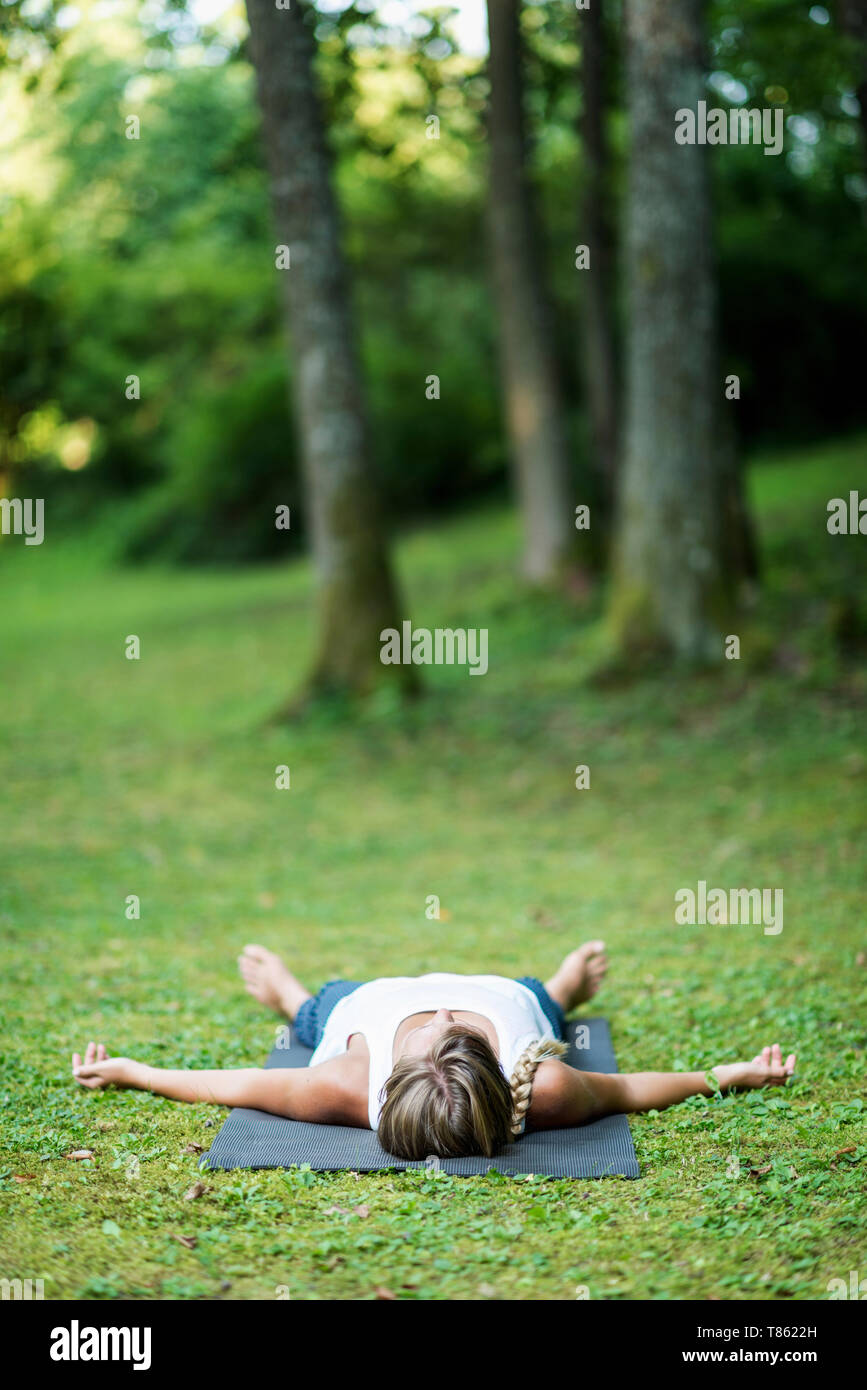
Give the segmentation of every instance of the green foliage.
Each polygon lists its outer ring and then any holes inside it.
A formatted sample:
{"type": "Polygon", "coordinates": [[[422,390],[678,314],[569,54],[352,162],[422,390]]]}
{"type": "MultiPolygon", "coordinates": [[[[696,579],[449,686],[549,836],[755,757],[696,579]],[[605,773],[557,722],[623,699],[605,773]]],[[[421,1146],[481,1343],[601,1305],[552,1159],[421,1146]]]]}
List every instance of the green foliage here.
{"type": "MultiPolygon", "coordinates": [[[[0,64],[5,182],[0,230],[0,474],[28,474],[54,507],[94,520],[107,508],[118,544],[128,556],[214,562],[267,558],[283,546],[271,526],[272,503],[300,495],[279,311],[279,285],[251,72],[235,20],[201,25],[178,4],[145,14],[136,6],[57,29],[54,8],[2,7],[5,65],[0,64]],[[130,373],[141,376],[141,401],[126,400],[123,384],[130,373]],[[125,139],[127,115],[140,115],[141,139],[125,139]]],[[[484,228],[486,79],[479,59],[457,53],[441,6],[400,40],[365,6],[318,17],[319,70],[351,265],[369,399],[373,448],[387,507],[398,522],[504,488],[506,469],[484,228]],[[440,376],[441,400],[425,400],[426,378],[440,376]],[[428,115],[440,118],[440,140],[425,139],[428,115]]],[[[741,375],[743,396],[733,413],[745,442],[789,440],[864,423],[860,355],[842,345],[862,338],[867,309],[867,240],[864,236],[865,150],[854,101],[858,56],[832,23],[816,24],[808,5],[742,0],[711,6],[711,100],[741,82],[747,103],[764,104],[766,90],[786,88],[786,114],[808,122],[787,129],[785,156],[767,159],[754,147],[713,151],[718,214],[724,370],[741,375]]],[[[565,6],[524,6],[532,177],[540,194],[558,347],[569,406],[577,488],[592,498],[592,468],[577,351],[582,284],[573,264],[581,173],[580,14],[565,6]]],[[[621,210],[627,145],[618,7],[607,10],[611,208],[621,210]]],[[[294,507],[292,545],[303,539],[304,508],[294,507]]]]}
{"type": "Polygon", "coordinates": [[[234,374],[230,368],[196,380],[193,394],[184,398],[172,427],[170,448],[177,451],[177,467],[165,469],[163,482],[144,494],[143,500],[124,514],[120,542],[126,554],[206,562],[231,562],[286,554],[297,542],[296,535],[275,528],[276,507],[288,506],[294,519],[301,514],[296,454],[287,407],[285,369],[277,352],[246,362],[234,374]]]}

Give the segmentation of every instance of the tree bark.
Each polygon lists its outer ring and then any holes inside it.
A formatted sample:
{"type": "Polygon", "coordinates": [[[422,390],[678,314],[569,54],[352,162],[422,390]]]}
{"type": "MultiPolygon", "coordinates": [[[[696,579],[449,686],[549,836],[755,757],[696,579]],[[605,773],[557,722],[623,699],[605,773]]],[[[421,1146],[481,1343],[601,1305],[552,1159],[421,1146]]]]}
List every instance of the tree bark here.
{"type": "Polygon", "coordinates": [[[605,44],[602,0],[594,0],[589,10],[578,12],[583,110],[580,126],[583,158],[579,242],[590,247],[590,268],[581,281],[584,287],[581,320],[583,368],[590,418],[595,461],[600,477],[604,501],[610,512],[617,469],[617,378],[612,286],[614,255],[613,221],[609,209],[609,154],[605,121],[605,44]]]}
{"type": "Polygon", "coordinates": [[[518,0],[488,0],[490,103],[489,115],[490,163],[489,221],[494,281],[499,321],[501,376],[513,469],[524,533],[523,572],[530,582],[553,586],[567,579],[574,555],[575,537],[566,428],[551,329],[551,318],[540,265],[541,249],[527,173],[518,0]]]}
{"type": "Polygon", "coordinates": [[[855,75],[856,93],[860,108],[860,120],[863,136],[862,146],[865,162],[867,164],[867,0],[839,0],[838,9],[839,21],[844,32],[856,47],[855,75]]]}
{"type": "Polygon", "coordinates": [[[307,690],[364,693],[388,672],[409,685],[414,681],[413,668],[380,663],[380,631],[398,625],[398,602],[380,521],[375,482],[370,462],[361,379],[329,157],[313,69],[315,42],[305,19],[308,7],[294,0],[289,9],[277,9],[273,0],[247,0],[251,55],[261,111],[275,225],[279,243],[290,248],[290,269],[280,270],[290,349],[290,370],[318,588],[319,644],[307,690]]]}
{"type": "Polygon", "coordinates": [[[626,438],[619,500],[610,617],[621,655],[632,661],[645,651],[668,652],[695,661],[723,660],[744,545],[733,511],[732,472],[717,424],[724,386],[717,359],[717,315],[706,147],[675,142],[675,112],[682,107],[695,111],[704,91],[703,0],[626,0],[627,66],[631,127],[626,255],[630,315],[627,348],[626,438]]]}

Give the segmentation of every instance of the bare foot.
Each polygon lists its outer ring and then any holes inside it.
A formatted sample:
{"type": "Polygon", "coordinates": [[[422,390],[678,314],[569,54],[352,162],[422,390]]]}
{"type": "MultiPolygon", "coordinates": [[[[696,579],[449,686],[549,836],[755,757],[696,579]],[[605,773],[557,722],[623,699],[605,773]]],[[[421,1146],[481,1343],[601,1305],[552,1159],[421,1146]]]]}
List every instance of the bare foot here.
{"type": "Polygon", "coordinates": [[[608,965],[604,941],[595,940],[584,944],[566,957],[553,977],[546,985],[547,991],[567,1013],[577,1005],[590,999],[597,993],[607,972],[608,965]]]}
{"type": "Polygon", "coordinates": [[[290,972],[277,954],[259,945],[249,944],[238,958],[239,970],[248,992],[267,1007],[293,1020],[302,1003],[312,996],[290,972]]]}

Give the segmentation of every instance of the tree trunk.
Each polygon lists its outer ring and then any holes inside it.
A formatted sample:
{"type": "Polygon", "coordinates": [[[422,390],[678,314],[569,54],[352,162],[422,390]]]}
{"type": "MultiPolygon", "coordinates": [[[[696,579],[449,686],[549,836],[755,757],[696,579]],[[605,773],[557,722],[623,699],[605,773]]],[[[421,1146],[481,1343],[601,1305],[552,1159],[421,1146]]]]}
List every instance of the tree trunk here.
{"type": "Polygon", "coordinates": [[[498,309],[502,384],[514,474],[524,532],[523,571],[530,581],[548,586],[567,579],[575,546],[574,512],[571,500],[567,438],[547,301],[540,264],[541,251],[526,168],[518,0],[488,0],[490,100],[489,129],[491,153],[489,219],[494,281],[498,309]]]}
{"type": "Polygon", "coordinates": [[[732,532],[732,471],[716,425],[725,386],[717,363],[717,318],[708,173],[704,147],[675,142],[675,113],[680,107],[695,110],[704,90],[702,0],[627,0],[627,66],[631,127],[626,253],[630,313],[627,350],[626,440],[619,498],[610,617],[621,655],[632,660],[645,651],[665,651],[691,660],[712,661],[724,658],[724,637],[729,631],[742,537],[732,532]]]}
{"type": "Polygon", "coordinates": [[[313,693],[329,690],[364,693],[387,672],[411,684],[414,668],[380,663],[380,631],[398,625],[397,595],[379,519],[375,483],[370,465],[361,381],[329,156],[313,71],[314,39],[305,19],[308,7],[295,0],[290,9],[277,9],[273,0],[247,0],[251,52],[261,113],[278,243],[290,247],[290,268],[281,271],[290,348],[290,368],[318,590],[319,610],[319,646],[308,688],[313,693]]]}
{"type": "Polygon", "coordinates": [[[584,287],[581,318],[583,369],[590,416],[595,463],[600,476],[602,497],[610,513],[617,467],[617,372],[612,290],[614,253],[613,221],[609,207],[609,154],[605,124],[605,46],[602,0],[595,0],[590,9],[578,13],[583,110],[580,126],[582,145],[582,185],[579,242],[590,247],[590,267],[581,282],[584,287]]]}
{"type": "Polygon", "coordinates": [[[839,0],[838,11],[839,20],[843,31],[856,47],[854,74],[856,85],[856,93],[860,108],[860,119],[863,136],[862,144],[865,161],[867,163],[867,0],[839,0]]]}

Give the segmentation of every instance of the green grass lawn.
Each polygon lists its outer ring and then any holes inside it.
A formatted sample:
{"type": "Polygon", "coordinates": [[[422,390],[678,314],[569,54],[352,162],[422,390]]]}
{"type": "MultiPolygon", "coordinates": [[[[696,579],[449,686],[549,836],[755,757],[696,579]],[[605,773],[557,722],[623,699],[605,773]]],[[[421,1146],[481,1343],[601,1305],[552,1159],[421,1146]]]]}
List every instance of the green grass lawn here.
{"type": "Polygon", "coordinates": [[[514,579],[515,523],[508,511],[485,512],[408,537],[396,552],[410,615],[417,625],[488,627],[490,670],[483,680],[456,668],[430,668],[427,699],[403,713],[385,690],[355,723],[331,709],[282,730],[264,722],[298,683],[311,654],[311,577],[306,564],[239,573],[107,571],[95,540],[52,536],[50,512],[42,549],[0,544],[2,690],[2,1016],[0,1277],[44,1278],[46,1298],[273,1298],[281,1285],[295,1298],[573,1299],[582,1284],[593,1299],[825,1298],[829,1279],[867,1276],[865,1060],[867,985],[863,841],[865,797],[863,606],[867,538],[826,535],[826,499],[867,485],[864,439],[757,462],[750,479],[766,565],[763,596],[744,623],[742,660],[700,677],[664,670],[628,686],[593,682],[603,642],[599,613],[523,594],[514,579]],[[69,1078],[69,1054],[93,1037],[114,1051],[166,1066],[246,1066],[265,1058],[277,1025],[240,988],[234,959],[245,941],[279,949],[311,988],[330,978],[445,970],[548,974],[567,950],[592,935],[606,938],[613,966],[598,1009],[609,1017],[621,1069],[692,1069],[744,1058],[774,1040],[801,1054],[790,1088],[690,1103],[630,1120],[642,1177],[582,1182],[423,1174],[205,1173],[203,1194],[185,1199],[223,1112],[133,1092],[85,1094],[69,1078]],[[674,892],[701,880],[718,887],[782,887],[785,930],[674,925],[674,892]],[[574,789],[576,764],[591,766],[591,790],[574,789]],[[276,765],[291,766],[291,791],[275,790],[276,765]],[[141,661],[124,659],[124,638],[141,637],[141,661]],[[141,897],[141,920],[125,919],[127,895],[141,897]],[[424,916],[429,894],[442,900],[441,921],[424,916]]]}

